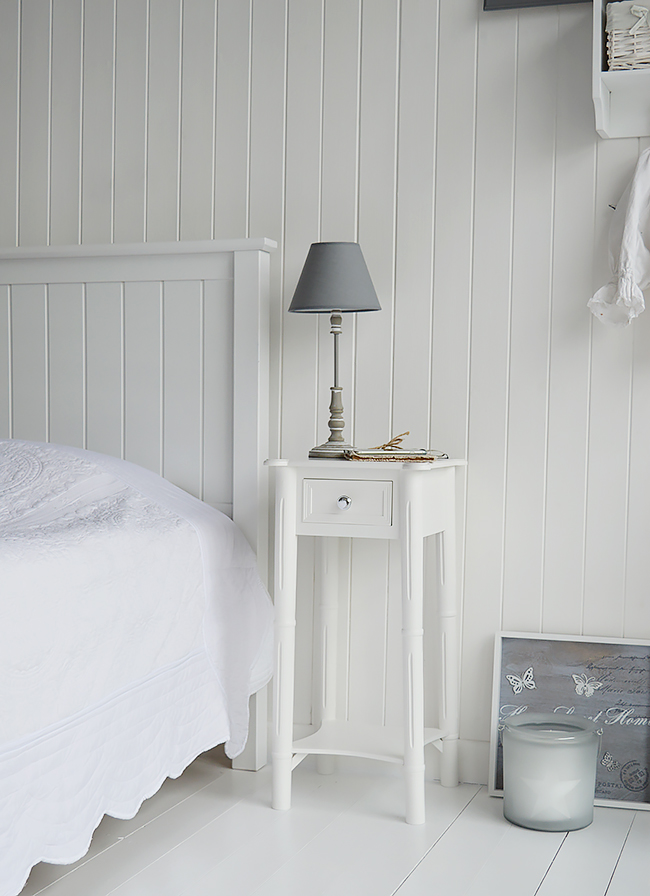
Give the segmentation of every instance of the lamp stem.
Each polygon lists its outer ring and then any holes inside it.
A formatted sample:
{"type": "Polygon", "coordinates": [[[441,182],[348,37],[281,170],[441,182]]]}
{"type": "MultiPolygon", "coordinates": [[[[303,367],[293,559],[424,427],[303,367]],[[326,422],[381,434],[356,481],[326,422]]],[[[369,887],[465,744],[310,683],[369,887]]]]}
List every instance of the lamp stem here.
{"type": "Polygon", "coordinates": [[[338,343],[339,337],[342,331],[342,316],[340,312],[333,311],[330,318],[331,334],[334,338],[334,369],[333,388],[339,388],[339,347],[338,343]]]}
{"type": "Polygon", "coordinates": [[[339,458],[344,457],[344,451],[353,447],[345,443],[343,436],[344,423],[343,416],[342,390],[339,384],[339,360],[338,339],[342,331],[342,314],[338,311],[333,311],[330,318],[331,334],[334,338],[334,384],[331,388],[330,417],[328,424],[330,431],[330,436],[326,443],[311,450],[309,454],[310,457],[339,458]]]}

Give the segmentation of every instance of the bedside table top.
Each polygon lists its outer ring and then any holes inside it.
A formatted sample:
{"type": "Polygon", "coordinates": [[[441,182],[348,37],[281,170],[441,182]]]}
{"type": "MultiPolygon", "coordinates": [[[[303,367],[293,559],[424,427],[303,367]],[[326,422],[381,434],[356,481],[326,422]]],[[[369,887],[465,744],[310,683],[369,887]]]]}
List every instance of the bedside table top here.
{"type": "Polygon", "coordinates": [[[313,470],[319,469],[331,475],[347,478],[348,474],[357,475],[363,470],[371,470],[383,476],[390,475],[390,470],[414,470],[418,469],[427,470],[437,468],[467,466],[467,461],[463,459],[441,459],[424,462],[420,461],[401,462],[397,461],[360,461],[340,459],[333,460],[313,458],[306,458],[299,460],[276,458],[270,458],[265,461],[266,466],[303,468],[313,470]]]}

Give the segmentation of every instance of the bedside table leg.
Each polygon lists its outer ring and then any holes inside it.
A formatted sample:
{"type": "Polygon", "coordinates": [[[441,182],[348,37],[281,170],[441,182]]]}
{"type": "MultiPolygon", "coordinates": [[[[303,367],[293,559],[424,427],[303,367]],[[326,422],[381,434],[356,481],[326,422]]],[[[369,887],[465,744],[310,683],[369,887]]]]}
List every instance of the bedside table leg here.
{"type": "Polygon", "coordinates": [[[401,506],[402,606],[404,711],[404,769],[406,789],[406,821],[410,824],[421,824],[425,822],[425,810],[424,787],[425,780],[424,739],[423,654],[423,541],[419,490],[413,476],[404,477],[404,485],[401,506]]]}
{"type": "MultiPolygon", "coordinates": [[[[315,674],[313,704],[313,722],[316,726],[336,719],[337,630],[338,626],[339,554],[340,539],[336,537],[322,537],[317,539],[318,601],[315,630],[315,659],[314,668],[315,674]]],[[[317,769],[320,774],[329,775],[335,771],[335,757],[327,754],[319,754],[316,759],[317,769]]]]}
{"type": "Polygon", "coordinates": [[[458,742],[459,736],[459,687],[458,664],[459,660],[457,618],[455,537],[455,526],[452,518],[446,530],[438,535],[439,602],[440,648],[441,665],[440,674],[440,707],[439,726],[445,733],[441,763],[441,782],[443,786],[456,786],[459,782],[458,742]]]}
{"type": "Polygon", "coordinates": [[[275,604],[275,665],[273,687],[273,719],[272,752],[273,775],[272,798],[273,809],[288,810],[291,804],[294,681],[297,542],[295,527],[295,480],[290,470],[281,468],[277,470],[278,499],[276,503],[276,539],[274,600],[275,604]]]}

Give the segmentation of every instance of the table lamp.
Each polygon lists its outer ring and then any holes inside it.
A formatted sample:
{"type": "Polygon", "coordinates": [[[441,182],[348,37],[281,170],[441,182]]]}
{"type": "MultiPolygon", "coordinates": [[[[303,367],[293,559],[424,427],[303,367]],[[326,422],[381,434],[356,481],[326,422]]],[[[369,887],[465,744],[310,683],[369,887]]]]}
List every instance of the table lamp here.
{"type": "Polygon", "coordinates": [[[289,312],[330,313],[330,331],[334,338],[334,383],[331,388],[330,417],[329,422],[330,436],[326,443],[312,449],[309,453],[310,458],[343,458],[346,452],[354,449],[346,443],[343,434],[345,424],[343,418],[342,390],[339,384],[339,362],[338,339],[342,331],[342,313],[381,310],[360,246],[353,242],[319,242],[311,245],[290,306],[289,312]]]}

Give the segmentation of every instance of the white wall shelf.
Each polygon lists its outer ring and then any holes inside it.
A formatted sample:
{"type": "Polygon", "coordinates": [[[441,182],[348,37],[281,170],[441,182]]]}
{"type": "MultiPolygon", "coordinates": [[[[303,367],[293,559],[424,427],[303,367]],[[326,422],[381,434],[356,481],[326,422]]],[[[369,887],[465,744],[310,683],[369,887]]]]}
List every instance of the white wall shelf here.
{"type": "Polygon", "coordinates": [[[593,73],[592,78],[593,98],[597,132],[603,138],[614,138],[642,136],[650,136],[650,69],[634,70],[608,71],[605,35],[605,11],[607,0],[593,0],[593,73]]]}

